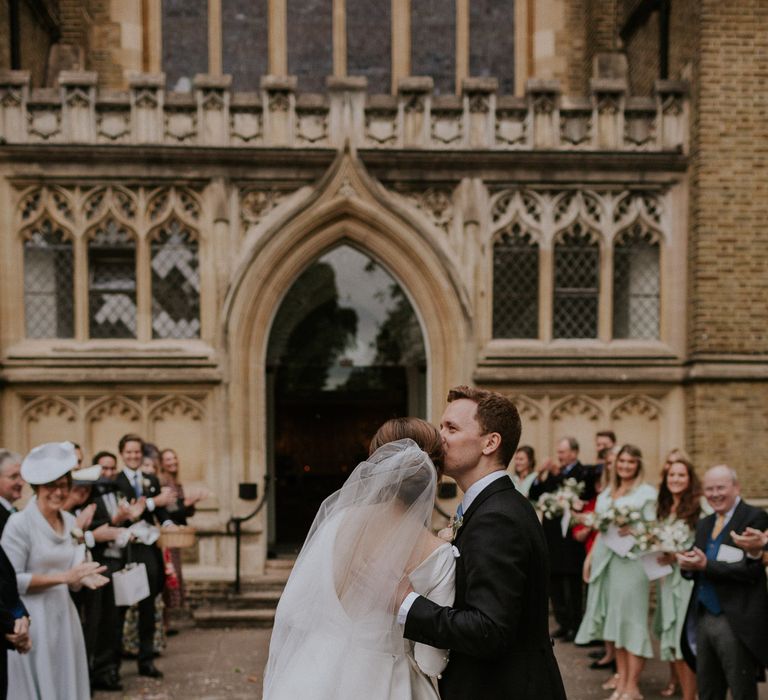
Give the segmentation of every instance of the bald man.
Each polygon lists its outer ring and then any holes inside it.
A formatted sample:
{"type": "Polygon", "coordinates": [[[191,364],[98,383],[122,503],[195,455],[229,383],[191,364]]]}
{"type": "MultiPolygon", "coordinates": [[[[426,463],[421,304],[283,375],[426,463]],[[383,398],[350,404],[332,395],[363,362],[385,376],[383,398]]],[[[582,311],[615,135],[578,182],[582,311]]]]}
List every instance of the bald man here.
{"type": "Polygon", "coordinates": [[[698,522],[694,549],[676,556],[684,577],[695,580],[682,641],[683,651],[687,661],[696,671],[700,700],[725,700],[727,689],[731,690],[734,700],[757,700],[757,676],[768,664],[768,595],[765,570],[760,553],[756,557],[733,546],[732,533],[741,534],[748,528],[764,530],[768,527],[768,514],[742,501],[736,472],[724,464],[708,469],[703,480],[704,494],[714,513],[698,522]]]}

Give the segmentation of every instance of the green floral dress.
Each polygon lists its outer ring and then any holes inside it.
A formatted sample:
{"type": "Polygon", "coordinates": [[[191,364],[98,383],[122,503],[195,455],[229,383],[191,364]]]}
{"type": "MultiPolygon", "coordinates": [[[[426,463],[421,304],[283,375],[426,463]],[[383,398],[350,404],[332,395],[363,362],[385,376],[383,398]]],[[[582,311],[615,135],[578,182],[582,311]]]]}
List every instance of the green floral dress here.
{"type": "MultiPolygon", "coordinates": [[[[622,648],[639,657],[652,658],[653,654],[648,624],[649,604],[649,581],[641,564],[632,553],[623,558],[605,545],[602,536],[598,536],[593,548],[591,569],[586,610],[575,640],[576,644],[585,644],[594,640],[602,640],[614,642],[618,648],[622,648]]],[[[653,520],[655,513],[657,493],[655,487],[642,483],[623,496],[613,500],[610,487],[602,492],[597,500],[595,511],[597,515],[605,512],[612,506],[628,505],[642,512],[646,519],[653,520]]]]}

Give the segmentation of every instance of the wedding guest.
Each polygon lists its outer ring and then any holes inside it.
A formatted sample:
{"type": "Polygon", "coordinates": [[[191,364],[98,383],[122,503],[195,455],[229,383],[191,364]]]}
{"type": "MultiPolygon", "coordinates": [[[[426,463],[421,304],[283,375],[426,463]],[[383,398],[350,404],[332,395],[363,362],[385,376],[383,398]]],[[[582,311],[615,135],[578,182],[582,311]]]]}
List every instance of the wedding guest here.
{"type": "Polygon", "coordinates": [[[15,514],[9,519],[2,537],[2,545],[17,573],[18,589],[33,622],[31,652],[25,656],[11,655],[9,659],[9,685],[13,690],[14,700],[88,700],[90,696],[86,652],[80,623],[68,590],[77,590],[84,585],[95,588],[104,584],[107,580],[99,573],[105,569],[96,562],[84,562],[84,550],[71,536],[78,523],[73,515],[61,510],[71,485],[70,471],[78,462],[71,442],[43,444],[33,449],[22,462],[21,474],[32,486],[35,494],[23,511],[15,514]]]}
{"type": "MultiPolygon", "coordinates": [[[[115,481],[119,494],[128,500],[142,504],[143,508],[138,518],[155,527],[161,524],[174,524],[165,508],[171,500],[170,490],[161,489],[157,476],[141,471],[144,442],[140,436],[128,433],[119,440],[119,452],[124,466],[115,481]]],[[[138,603],[138,675],[160,678],[163,674],[155,665],[153,660],[155,655],[154,643],[155,633],[158,628],[156,622],[157,598],[161,599],[160,595],[164,582],[164,567],[161,550],[155,543],[137,541],[131,544],[131,560],[144,563],[147,569],[150,591],[150,595],[138,603]]],[[[128,528],[133,522],[128,519],[121,524],[128,528]]],[[[162,623],[158,631],[162,634],[162,623]]],[[[121,608],[124,616],[126,608],[121,608]]]]}
{"type": "Polygon", "coordinates": [[[703,480],[704,493],[714,513],[698,521],[693,550],[676,555],[684,576],[694,580],[694,588],[688,609],[682,648],[685,658],[696,672],[700,700],[724,700],[729,689],[735,700],[757,699],[757,677],[768,665],[768,595],[765,570],[760,556],[754,558],[727,544],[731,532],[742,534],[747,527],[762,531],[768,528],[768,513],[741,500],[737,473],[725,464],[708,469],[703,480]]]}
{"type": "MultiPolygon", "coordinates": [[[[201,489],[193,489],[187,495],[179,479],[179,460],[176,451],[170,447],[160,450],[160,461],[161,469],[160,478],[161,484],[171,490],[173,497],[167,508],[171,517],[177,525],[187,525],[187,519],[193,516],[195,512],[195,504],[207,496],[207,492],[201,489]]],[[[183,608],[185,595],[182,571],[182,562],[181,549],[174,547],[166,549],[169,567],[172,572],[172,585],[166,585],[163,594],[165,605],[165,618],[166,634],[173,636],[178,631],[168,625],[168,610],[183,608]]]]}
{"type": "MultiPolygon", "coordinates": [[[[664,697],[670,697],[677,694],[677,686],[679,682],[684,700],[696,700],[696,677],[684,660],[681,648],[681,640],[685,618],[694,582],[683,577],[673,552],[659,556],[659,562],[673,567],[673,571],[658,582],[657,604],[653,624],[654,632],[660,640],[660,658],[673,664],[676,681],[672,681],[659,693],[664,697]]],[[[693,542],[693,534],[701,514],[701,487],[692,463],[679,456],[663,470],[657,505],[657,521],[667,525],[682,521],[687,527],[691,536],[683,549],[688,548],[693,542]]]]}
{"type": "Polygon", "coordinates": [[[21,497],[24,482],[20,474],[21,462],[21,456],[14,452],[4,449],[0,449],[0,536],[10,515],[17,511],[13,503],[21,497]]]}
{"type": "Polygon", "coordinates": [[[523,495],[527,497],[529,494],[530,487],[537,475],[534,470],[536,465],[534,449],[530,446],[526,445],[522,445],[516,450],[513,460],[514,473],[512,480],[518,490],[523,495]]]}
{"type": "Polygon", "coordinates": [[[604,429],[597,432],[595,436],[595,441],[596,451],[598,454],[603,451],[609,450],[616,446],[616,433],[612,430],[604,429]]]}
{"type": "MultiPolygon", "coordinates": [[[[611,700],[641,700],[638,681],[646,659],[653,656],[648,624],[649,581],[640,562],[630,555],[622,556],[607,545],[612,543],[606,535],[600,534],[593,546],[587,608],[576,638],[576,644],[585,644],[593,640],[605,640],[615,643],[617,675],[602,687],[609,689],[615,685],[611,700]]],[[[612,508],[626,506],[643,515],[646,520],[653,520],[657,494],[655,488],[644,482],[642,454],[638,447],[626,444],[619,451],[609,486],[598,497],[595,512],[598,516],[605,514],[612,508]]],[[[625,527],[617,533],[622,537],[631,536],[629,529],[625,527]]]]}
{"type": "Polygon", "coordinates": [[[31,647],[29,635],[29,615],[19,595],[16,576],[13,566],[0,545],[0,630],[3,636],[0,646],[0,700],[4,700],[7,696],[8,682],[7,671],[8,651],[12,651],[22,654],[27,653],[31,647]]]}
{"type": "MultiPolygon", "coordinates": [[[[585,557],[584,544],[573,539],[569,530],[564,537],[559,519],[544,519],[543,526],[550,556],[550,595],[555,618],[558,626],[552,636],[567,641],[573,641],[582,617],[583,595],[582,570],[585,557]]],[[[573,437],[564,437],[557,444],[557,463],[547,459],[537,471],[537,475],[531,485],[529,492],[530,499],[536,501],[543,494],[557,491],[567,479],[572,479],[583,485],[582,499],[589,500],[594,496],[594,483],[579,460],[579,442],[573,437]]]]}

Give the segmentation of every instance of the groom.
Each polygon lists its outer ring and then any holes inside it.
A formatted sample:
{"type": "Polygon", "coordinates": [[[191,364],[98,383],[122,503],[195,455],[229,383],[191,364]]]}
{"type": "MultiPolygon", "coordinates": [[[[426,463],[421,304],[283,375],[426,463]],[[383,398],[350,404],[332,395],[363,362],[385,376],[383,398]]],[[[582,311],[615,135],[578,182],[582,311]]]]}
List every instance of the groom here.
{"type": "Polygon", "coordinates": [[[513,403],[499,393],[461,386],[449,391],[448,404],[441,421],[445,473],[455,479],[465,494],[457,514],[454,544],[461,554],[456,561],[456,595],[453,607],[441,607],[407,588],[398,615],[407,639],[450,650],[450,661],[439,682],[442,700],[466,700],[473,697],[488,700],[566,700],[565,692],[548,632],[548,554],[543,532],[532,506],[515,488],[505,469],[516,450],[521,431],[520,417],[513,403]]]}

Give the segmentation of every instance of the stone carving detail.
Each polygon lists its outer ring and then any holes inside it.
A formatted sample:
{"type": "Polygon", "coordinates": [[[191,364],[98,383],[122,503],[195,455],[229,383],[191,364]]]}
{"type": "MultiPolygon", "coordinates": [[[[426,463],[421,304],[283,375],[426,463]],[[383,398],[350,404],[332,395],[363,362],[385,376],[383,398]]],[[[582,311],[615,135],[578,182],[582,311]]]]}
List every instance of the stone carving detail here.
{"type": "Polygon", "coordinates": [[[496,143],[502,145],[514,145],[527,143],[527,111],[523,110],[497,110],[495,127],[496,143]]]}
{"type": "Polygon", "coordinates": [[[380,145],[393,144],[397,139],[397,125],[396,114],[386,111],[373,111],[369,110],[366,114],[365,125],[365,134],[369,142],[380,145]]]}
{"type": "Polygon", "coordinates": [[[68,90],[65,99],[67,105],[72,108],[81,107],[86,108],[90,106],[90,100],[88,92],[78,88],[68,90]]]}
{"type": "Polygon", "coordinates": [[[453,219],[453,210],[452,191],[448,188],[432,187],[420,193],[412,193],[406,194],[406,198],[420,210],[426,214],[433,224],[447,232],[453,219]]]}
{"type": "Polygon", "coordinates": [[[533,110],[535,114],[541,114],[548,115],[554,112],[556,105],[556,97],[555,93],[537,93],[533,101],[533,110]]]}
{"type": "Polygon", "coordinates": [[[615,115],[620,111],[621,103],[621,95],[612,93],[603,93],[598,96],[597,109],[598,113],[603,114],[615,115]]]}
{"type": "Polygon", "coordinates": [[[274,91],[269,91],[268,108],[270,112],[281,111],[288,111],[290,107],[290,91],[278,90],[274,91]]]}
{"type": "Polygon", "coordinates": [[[537,405],[529,399],[520,395],[517,395],[510,397],[516,407],[521,418],[527,421],[537,421],[541,419],[542,415],[541,411],[537,405]]]}
{"type": "Polygon", "coordinates": [[[587,112],[571,112],[567,113],[561,112],[560,126],[561,138],[564,142],[577,146],[583,143],[591,141],[592,124],[591,113],[587,112]]]}
{"type": "Polygon", "coordinates": [[[166,110],[165,121],[165,135],[178,142],[190,142],[197,134],[197,116],[195,112],[184,110],[166,110]]]}
{"type": "Polygon", "coordinates": [[[59,109],[30,109],[28,113],[29,133],[39,137],[43,140],[49,140],[53,137],[61,133],[61,114],[59,109]]]}
{"type": "Polygon", "coordinates": [[[77,409],[70,401],[58,396],[44,396],[32,399],[24,409],[23,414],[25,422],[40,422],[41,419],[53,417],[53,416],[62,417],[69,422],[75,422],[77,417],[77,409]]]}
{"type": "Polygon", "coordinates": [[[424,93],[418,92],[411,93],[404,93],[404,111],[407,113],[422,113],[425,111],[426,101],[426,97],[424,93]]]}
{"type": "Polygon", "coordinates": [[[22,103],[22,94],[21,89],[9,87],[0,92],[0,106],[5,107],[19,107],[22,103]]]}
{"type": "Polygon", "coordinates": [[[662,103],[662,111],[665,116],[680,116],[683,112],[683,99],[681,95],[677,94],[669,94],[664,99],[662,103]]]}
{"type": "Polygon", "coordinates": [[[583,416],[592,421],[600,420],[601,412],[598,406],[593,403],[590,399],[584,396],[570,396],[559,403],[553,410],[551,416],[553,421],[561,420],[568,417],[583,416]]]}
{"type": "Polygon", "coordinates": [[[136,106],[143,109],[152,109],[157,108],[159,104],[158,92],[155,88],[147,88],[136,90],[135,103],[136,106]]]}
{"type": "Polygon", "coordinates": [[[624,226],[638,218],[643,219],[651,228],[656,228],[661,224],[662,204],[658,195],[652,192],[623,192],[616,198],[613,209],[613,222],[620,225],[624,226]]]}
{"type": "Polygon", "coordinates": [[[256,142],[262,135],[262,116],[261,112],[249,112],[241,110],[232,110],[230,114],[230,131],[235,142],[247,143],[256,142]]]}
{"type": "Polygon", "coordinates": [[[304,111],[297,115],[298,119],[297,138],[299,142],[313,144],[328,138],[328,115],[327,111],[317,111],[304,111]]]}
{"type": "Polygon", "coordinates": [[[225,105],[224,94],[222,90],[213,89],[203,90],[202,105],[204,109],[209,110],[222,111],[225,105]]]}
{"type": "Polygon", "coordinates": [[[120,396],[113,396],[97,401],[94,405],[89,408],[87,416],[89,422],[96,422],[112,416],[118,416],[131,421],[139,421],[141,418],[141,407],[139,403],[126,397],[120,396]]]}
{"type": "Polygon", "coordinates": [[[461,140],[463,132],[463,121],[461,113],[449,112],[442,113],[433,111],[431,117],[431,134],[432,138],[442,144],[450,144],[461,140]]]}
{"type": "Polygon", "coordinates": [[[627,111],[625,115],[624,135],[625,141],[639,147],[654,143],[656,136],[654,113],[632,112],[627,111]]]}
{"type": "Polygon", "coordinates": [[[197,397],[193,398],[185,395],[173,395],[162,399],[151,406],[149,413],[151,421],[155,422],[169,419],[179,415],[191,418],[196,421],[202,421],[205,413],[202,403],[199,401],[204,397],[197,397]]]}
{"type": "Polygon", "coordinates": [[[130,114],[128,110],[107,110],[97,112],[96,119],[98,135],[105,138],[107,141],[116,142],[124,140],[130,133],[130,114]]]}
{"type": "Polygon", "coordinates": [[[258,223],[262,219],[279,204],[281,200],[288,196],[285,192],[273,189],[263,189],[247,188],[240,191],[240,208],[242,221],[245,225],[258,223]]]}
{"type": "Polygon", "coordinates": [[[490,96],[486,93],[477,93],[470,96],[469,101],[469,111],[474,114],[477,113],[486,114],[490,112],[490,96]]]}
{"type": "Polygon", "coordinates": [[[649,420],[657,420],[660,415],[660,410],[657,404],[648,397],[639,395],[632,395],[621,401],[611,412],[611,416],[612,420],[617,420],[627,416],[641,416],[649,420]]]}
{"type": "Polygon", "coordinates": [[[26,193],[21,199],[19,206],[21,220],[26,221],[32,219],[35,214],[39,212],[43,197],[43,188],[35,188],[26,193]]]}

